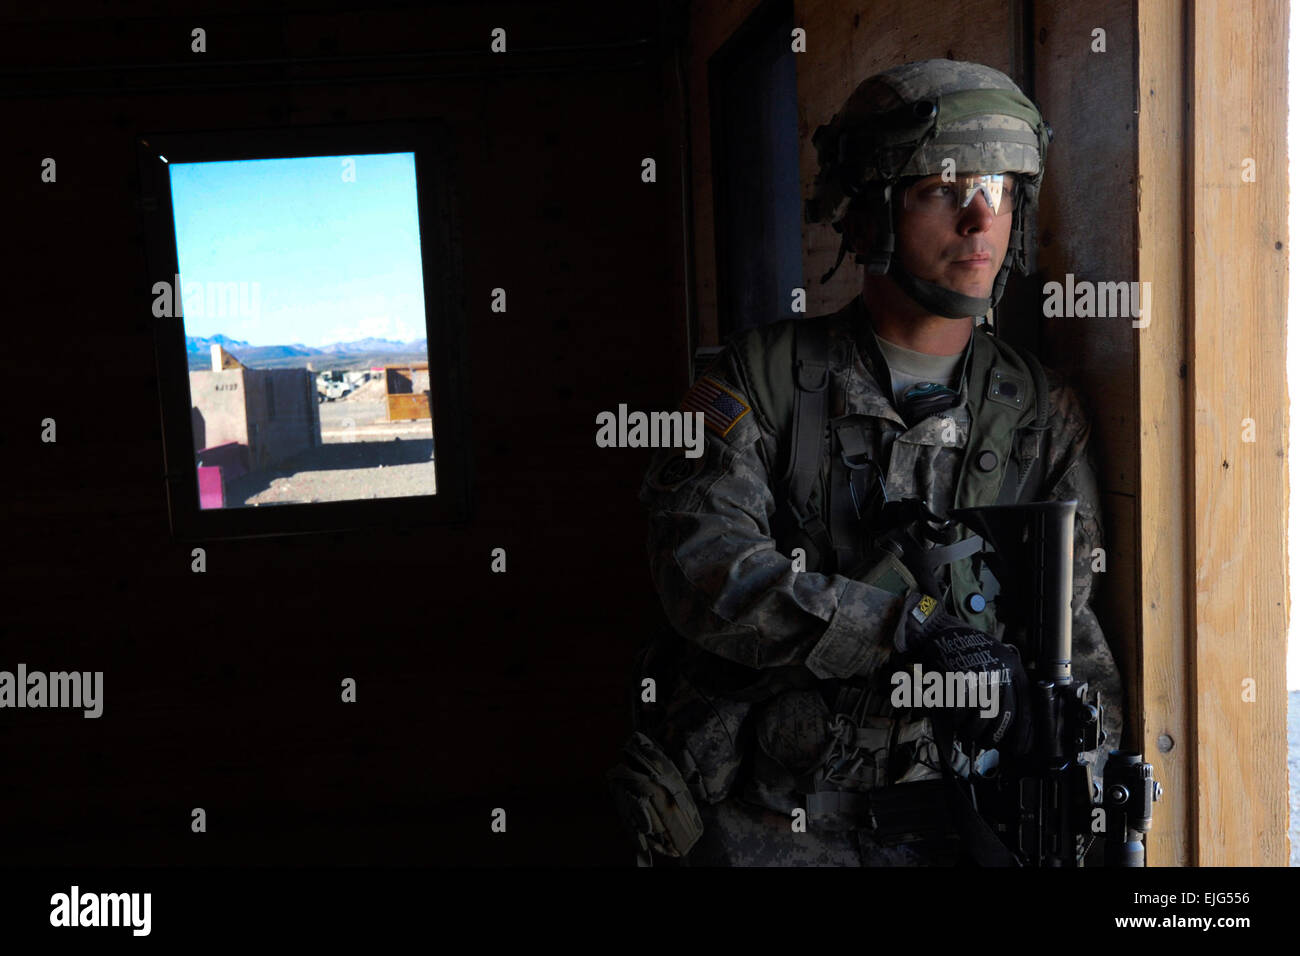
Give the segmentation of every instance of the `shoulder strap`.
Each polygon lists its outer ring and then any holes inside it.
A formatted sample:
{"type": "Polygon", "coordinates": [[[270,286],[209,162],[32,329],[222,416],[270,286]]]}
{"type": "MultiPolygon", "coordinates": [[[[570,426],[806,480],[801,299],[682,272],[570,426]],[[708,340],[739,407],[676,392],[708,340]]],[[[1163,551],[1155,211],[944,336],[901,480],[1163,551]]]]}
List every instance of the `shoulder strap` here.
{"type": "Polygon", "coordinates": [[[820,518],[820,509],[812,507],[820,489],[821,459],[831,399],[829,316],[787,319],[747,329],[732,340],[740,380],[735,383],[746,390],[758,421],[777,436],[774,460],[768,462],[777,509],[772,519],[772,533],[781,549],[787,552],[797,546],[805,551],[808,570],[827,570],[834,553],[827,528],[820,518]]]}
{"type": "Polygon", "coordinates": [[[809,323],[805,320],[794,324],[793,372],[795,384],[793,426],[790,443],[790,456],[784,480],[792,500],[801,508],[809,499],[820,472],[820,459],[830,396],[828,355],[829,347],[825,327],[819,323],[809,323]]]}
{"type": "Polygon", "coordinates": [[[1045,460],[1044,444],[1050,416],[1050,402],[1049,387],[1043,367],[1035,355],[1027,349],[1016,348],[1003,340],[1004,345],[1022,359],[1030,372],[1034,387],[1036,414],[1034,421],[1022,428],[1017,446],[1018,470],[1008,468],[997,498],[996,504],[1004,505],[1024,502],[1029,495],[1035,494],[1040,483],[1045,460]]]}
{"type": "Polygon", "coordinates": [[[1049,388],[1044,370],[1036,355],[1028,349],[1013,349],[1028,365],[1035,384],[1037,416],[1032,427],[1039,430],[1046,430],[1050,416],[1050,403],[1049,388]]]}
{"type": "Polygon", "coordinates": [[[788,467],[783,481],[792,513],[799,527],[819,552],[817,564],[831,553],[828,530],[816,511],[810,507],[811,496],[820,474],[825,429],[829,417],[830,379],[828,358],[829,338],[825,323],[802,320],[794,323],[793,350],[793,372],[796,385],[788,467]]]}

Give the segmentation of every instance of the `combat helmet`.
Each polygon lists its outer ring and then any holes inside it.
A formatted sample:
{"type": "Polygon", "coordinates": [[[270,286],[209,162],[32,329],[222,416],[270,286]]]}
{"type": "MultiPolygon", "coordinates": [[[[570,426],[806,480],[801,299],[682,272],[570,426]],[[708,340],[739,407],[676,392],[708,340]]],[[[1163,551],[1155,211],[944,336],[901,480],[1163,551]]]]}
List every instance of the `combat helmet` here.
{"type": "Polygon", "coordinates": [[[813,135],[819,166],[812,198],[804,205],[807,223],[829,222],[843,237],[835,265],[820,280],[824,284],[838,268],[848,249],[848,236],[842,224],[851,209],[864,208],[877,224],[869,261],[855,253],[855,262],[867,265],[869,274],[890,275],[905,293],[932,312],[955,319],[984,314],[1000,300],[1012,265],[1025,274],[1024,223],[1036,208],[1051,130],[1035,106],[1003,72],[978,64],[939,58],[899,65],[862,81],[829,123],[819,127],[813,135]],[[894,256],[894,207],[903,180],[946,172],[988,174],[1017,173],[1009,245],[989,298],[970,297],[909,274],[894,256]]]}

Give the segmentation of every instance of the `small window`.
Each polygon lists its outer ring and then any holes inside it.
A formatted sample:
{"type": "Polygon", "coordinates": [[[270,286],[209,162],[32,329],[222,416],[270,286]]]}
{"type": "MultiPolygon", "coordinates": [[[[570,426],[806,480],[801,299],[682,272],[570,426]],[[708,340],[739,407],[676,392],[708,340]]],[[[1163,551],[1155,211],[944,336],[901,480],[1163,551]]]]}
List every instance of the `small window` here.
{"type": "Polygon", "coordinates": [[[157,344],[173,531],[178,538],[217,538],[464,520],[469,508],[467,423],[461,377],[464,337],[448,131],[434,121],[363,126],[146,134],[138,138],[157,344]]]}

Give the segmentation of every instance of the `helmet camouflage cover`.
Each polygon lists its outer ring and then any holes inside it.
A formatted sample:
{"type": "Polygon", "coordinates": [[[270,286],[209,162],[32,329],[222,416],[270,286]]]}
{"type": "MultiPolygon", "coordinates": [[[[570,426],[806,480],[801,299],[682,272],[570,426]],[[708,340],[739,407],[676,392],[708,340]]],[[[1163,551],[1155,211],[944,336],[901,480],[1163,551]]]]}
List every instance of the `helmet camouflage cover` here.
{"type": "Polygon", "coordinates": [[[838,227],[864,183],[938,174],[944,172],[1019,173],[1027,204],[1035,203],[1043,170],[1045,149],[1052,133],[1034,105],[1004,73],[980,64],[932,58],[895,67],[862,81],[830,123],[818,128],[813,138],[820,162],[813,197],[806,205],[807,222],[830,222],[838,227]]]}

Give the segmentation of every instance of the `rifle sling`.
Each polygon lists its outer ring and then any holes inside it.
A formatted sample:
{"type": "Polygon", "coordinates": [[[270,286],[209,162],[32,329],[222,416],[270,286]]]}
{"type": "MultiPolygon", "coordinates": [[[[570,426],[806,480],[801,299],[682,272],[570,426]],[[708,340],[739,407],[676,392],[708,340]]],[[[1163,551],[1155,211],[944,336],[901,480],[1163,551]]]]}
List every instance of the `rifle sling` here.
{"type": "Polygon", "coordinates": [[[820,477],[822,452],[830,400],[828,352],[829,344],[823,328],[810,331],[807,325],[798,322],[795,326],[794,360],[797,388],[795,394],[790,466],[785,477],[790,508],[813,553],[809,555],[809,566],[818,568],[831,556],[831,548],[828,530],[815,509],[809,505],[813,490],[820,477]]]}

